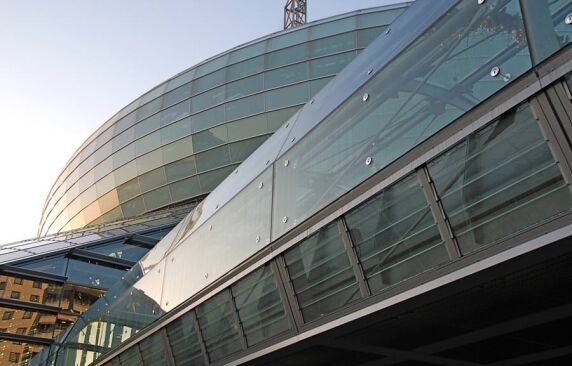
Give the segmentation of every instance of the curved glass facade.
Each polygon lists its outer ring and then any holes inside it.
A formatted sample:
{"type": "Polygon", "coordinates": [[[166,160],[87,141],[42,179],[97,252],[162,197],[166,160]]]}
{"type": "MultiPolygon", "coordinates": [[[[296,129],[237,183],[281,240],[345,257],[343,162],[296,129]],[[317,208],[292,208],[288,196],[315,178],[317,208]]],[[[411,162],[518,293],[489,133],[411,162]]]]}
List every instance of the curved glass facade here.
{"type": "MultiPolygon", "coordinates": [[[[556,218],[572,217],[572,196],[567,178],[572,172],[557,143],[548,139],[531,94],[514,94],[509,107],[493,115],[489,104],[476,121],[471,112],[524,81],[541,87],[533,68],[560,51],[569,51],[571,28],[562,27],[566,14],[572,11],[572,1],[537,2],[532,0],[490,0],[481,4],[472,0],[418,1],[256,150],[125,276],[124,280],[97,302],[58,343],[37,357],[36,364],[87,364],[127,341],[120,354],[98,360],[99,364],[153,364],[158,356],[147,351],[153,344],[163,359],[193,360],[193,364],[225,363],[241,354],[258,351],[262,344],[293,337],[320,321],[326,321],[360,302],[375,301],[374,296],[418,276],[467,257],[556,218]],[[528,39],[528,35],[545,33],[556,39],[548,51],[528,39]],[[428,147],[423,144],[437,137],[438,144],[428,147]],[[347,194],[361,195],[348,203],[347,194]]],[[[571,72],[569,61],[559,72],[571,72]]]]}
{"type": "Polygon", "coordinates": [[[48,196],[43,212],[39,230],[40,235],[63,231],[134,216],[193,198],[199,198],[210,192],[246,158],[376,37],[394,19],[406,8],[405,4],[352,13],[309,24],[294,30],[279,32],[228,51],[191,68],[156,87],[127,106],[96,131],[78,150],[61,173],[48,196]]]}

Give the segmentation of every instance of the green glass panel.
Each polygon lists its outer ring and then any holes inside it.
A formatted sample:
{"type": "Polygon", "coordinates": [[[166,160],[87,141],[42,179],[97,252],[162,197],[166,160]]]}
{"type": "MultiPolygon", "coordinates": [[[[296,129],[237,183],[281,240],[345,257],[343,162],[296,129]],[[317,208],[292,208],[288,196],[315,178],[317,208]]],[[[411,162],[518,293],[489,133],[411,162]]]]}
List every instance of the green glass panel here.
{"type": "Polygon", "coordinates": [[[117,152],[112,156],[113,168],[116,169],[121,166],[122,166],[128,162],[135,158],[135,144],[130,144],[117,152]]]}
{"type": "Polygon", "coordinates": [[[397,9],[388,10],[359,15],[357,20],[358,22],[358,27],[361,28],[373,27],[381,25],[386,25],[390,24],[400,15],[408,8],[405,6],[397,9]]]}
{"type": "Polygon", "coordinates": [[[572,200],[569,189],[562,177],[560,171],[530,110],[528,105],[523,105],[475,133],[427,165],[445,211],[461,249],[464,254],[528,228],[560,213],[569,211],[572,207],[572,200]]]}
{"type": "Polygon", "coordinates": [[[284,256],[291,282],[298,300],[298,304],[305,321],[312,321],[346,306],[360,297],[360,291],[336,223],[334,222],[286,252],[284,256]]]}
{"type": "Polygon", "coordinates": [[[142,360],[144,366],[161,366],[165,365],[167,357],[165,346],[160,332],[156,332],[142,340],[139,344],[141,355],[142,360]]]}
{"type": "Polygon", "coordinates": [[[202,192],[206,193],[211,191],[217,187],[228,175],[230,175],[237,165],[230,165],[232,166],[227,166],[223,168],[211,171],[204,173],[199,176],[201,187],[202,192]]]}
{"type": "Polygon", "coordinates": [[[195,77],[198,77],[209,74],[214,71],[222,68],[227,65],[228,58],[228,54],[224,54],[199,65],[197,68],[195,77]]]}
{"type": "Polygon", "coordinates": [[[307,43],[302,44],[266,54],[265,59],[266,69],[270,69],[306,60],[309,56],[309,48],[307,43]]]}
{"type": "Polygon", "coordinates": [[[568,44],[572,39],[572,25],[566,24],[565,20],[572,10],[572,0],[522,0],[522,5],[526,23],[526,30],[533,60],[537,64],[544,60],[568,44]]]}
{"type": "Polygon", "coordinates": [[[144,154],[161,146],[161,136],[160,131],[156,131],[141,138],[135,142],[135,153],[139,156],[144,154]]]}
{"type": "Polygon", "coordinates": [[[138,108],[136,112],[136,121],[140,121],[146,118],[159,111],[161,108],[163,101],[163,97],[159,97],[138,108]]]}
{"type": "Polygon", "coordinates": [[[264,111],[264,98],[263,94],[258,94],[252,96],[236,100],[225,104],[226,120],[229,121],[237,119],[264,111]]]}
{"type": "Polygon", "coordinates": [[[364,29],[359,31],[358,30],[357,39],[357,47],[360,48],[364,48],[366,47],[378,37],[386,27],[375,27],[373,28],[364,29]]]}
{"type": "Polygon", "coordinates": [[[342,34],[331,37],[321,39],[310,42],[310,57],[318,57],[346,51],[351,50],[356,48],[356,32],[351,32],[342,34]]]}
{"type": "Polygon", "coordinates": [[[351,62],[356,55],[355,51],[325,57],[313,60],[310,63],[310,78],[317,78],[327,76],[334,75],[341,71],[345,66],[351,62]]]}
{"type": "Polygon", "coordinates": [[[346,216],[346,223],[353,241],[368,283],[372,292],[377,292],[418,274],[448,261],[448,256],[420,184],[415,174],[413,174],[383,191],[361,206],[350,211],[346,216]]]}
{"type": "Polygon", "coordinates": [[[262,54],[266,51],[267,40],[263,40],[254,44],[249,45],[235,50],[231,52],[229,59],[229,64],[233,64],[262,54]]]}
{"type": "Polygon", "coordinates": [[[298,45],[302,43],[307,41],[309,35],[308,28],[301,28],[282,35],[271,38],[268,41],[267,52],[269,52],[286,47],[294,45],[298,45]]]}
{"type": "Polygon", "coordinates": [[[228,139],[227,134],[227,125],[221,125],[210,129],[199,132],[192,136],[193,142],[194,151],[197,152],[203,151],[213,147],[221,145],[227,142],[228,139]]]}
{"type": "Polygon", "coordinates": [[[308,78],[308,63],[299,63],[296,64],[268,71],[264,74],[265,89],[269,89],[305,80],[308,78]]]}
{"type": "Polygon", "coordinates": [[[161,207],[169,204],[171,201],[170,191],[168,185],[142,195],[146,210],[150,211],[161,207]]]}
{"type": "Polygon", "coordinates": [[[69,282],[73,283],[86,285],[92,287],[105,288],[107,289],[114,285],[121,277],[125,272],[124,270],[108,267],[101,264],[89,263],[89,262],[73,259],[69,259],[69,261],[66,273],[69,282]]]}
{"type": "Polygon", "coordinates": [[[316,95],[327,83],[331,81],[334,77],[325,77],[327,78],[323,78],[310,81],[310,98],[316,95]]]}
{"type": "Polygon", "coordinates": [[[162,154],[162,149],[157,149],[150,152],[136,159],[137,173],[141,174],[154,169],[162,165],[163,165],[162,154]]]}
{"type": "Polygon", "coordinates": [[[233,311],[233,307],[229,291],[225,290],[197,307],[196,311],[200,328],[210,361],[214,362],[242,350],[242,348],[238,332],[238,328],[233,311]]]}
{"type": "Polygon", "coordinates": [[[334,21],[327,22],[315,26],[310,29],[311,39],[315,40],[315,39],[327,37],[336,34],[347,32],[352,30],[356,28],[356,18],[357,17],[354,16],[334,21]]]}
{"type": "Polygon", "coordinates": [[[141,193],[141,191],[139,183],[138,178],[135,178],[117,187],[118,196],[119,198],[119,202],[124,202],[136,196],[141,193]]]}
{"type": "Polygon", "coordinates": [[[177,103],[185,99],[189,98],[191,93],[190,84],[186,84],[163,95],[163,108],[168,107],[177,103]]]}
{"type": "Polygon", "coordinates": [[[190,114],[190,101],[188,100],[172,106],[160,112],[160,122],[159,120],[161,126],[168,124],[185,117],[190,114]]]}
{"type": "Polygon", "coordinates": [[[231,122],[227,124],[228,140],[230,142],[264,134],[272,131],[268,130],[267,116],[264,114],[260,114],[255,116],[254,116],[231,122]]]}
{"type": "Polygon", "coordinates": [[[224,122],[224,106],[221,105],[196,114],[191,117],[191,128],[193,132],[197,132],[217,125],[224,122]]]}
{"type": "Polygon", "coordinates": [[[139,366],[143,365],[143,362],[140,355],[139,349],[139,345],[136,345],[132,347],[123,352],[119,355],[120,362],[122,366],[139,366]]]}
{"type": "Polygon", "coordinates": [[[294,105],[306,103],[309,98],[308,82],[294,85],[269,91],[265,93],[266,101],[266,110],[272,110],[294,105]]]}
{"type": "Polygon", "coordinates": [[[133,199],[122,204],[121,207],[125,218],[127,218],[139,215],[145,212],[145,207],[144,205],[142,196],[133,199]]]}
{"type": "Polygon", "coordinates": [[[164,127],[160,130],[161,140],[162,144],[167,144],[174,141],[191,134],[191,118],[186,118],[184,119],[164,127]]]}
{"type": "Polygon", "coordinates": [[[190,156],[174,162],[165,166],[166,174],[168,182],[172,182],[186,177],[196,173],[195,156],[190,156]]]}
{"type": "Polygon", "coordinates": [[[192,95],[196,95],[210,89],[223,84],[225,80],[225,71],[226,70],[222,69],[210,74],[202,77],[193,81],[193,86],[192,95]]]}
{"type": "Polygon", "coordinates": [[[226,84],[227,90],[227,99],[230,100],[253,94],[262,90],[263,88],[263,74],[260,74],[249,77],[226,84]]]}
{"type": "Polygon", "coordinates": [[[235,163],[240,162],[244,160],[254,152],[269,136],[261,136],[233,143],[229,145],[231,162],[235,163]]]}
{"type": "Polygon", "coordinates": [[[151,190],[160,186],[166,183],[165,169],[162,167],[159,168],[139,176],[139,184],[141,188],[141,192],[145,192],[151,190]]]}
{"type": "Polygon", "coordinates": [[[113,138],[112,143],[112,149],[114,152],[117,151],[133,141],[134,137],[134,128],[128,128],[128,129],[124,131],[118,135],[113,138]]]}
{"type": "Polygon", "coordinates": [[[298,111],[302,107],[298,106],[294,106],[296,107],[291,107],[269,112],[266,114],[268,121],[268,126],[269,132],[274,132],[279,128],[298,111]]]}
{"type": "Polygon", "coordinates": [[[137,245],[126,243],[125,240],[119,240],[109,243],[107,243],[87,248],[88,251],[97,253],[109,256],[115,258],[119,258],[134,261],[138,261],[142,256],[146,254],[149,250],[148,248],[137,245]]]}
{"type": "Polygon", "coordinates": [[[242,62],[232,65],[227,68],[227,80],[230,81],[245,77],[251,75],[258,73],[263,71],[264,65],[264,56],[258,56],[242,62]]]}
{"type": "Polygon", "coordinates": [[[204,359],[198,337],[194,319],[194,312],[190,312],[185,314],[167,326],[166,330],[173,357],[176,365],[185,366],[200,366],[204,365],[204,359]]]}
{"type": "Polygon", "coordinates": [[[178,160],[184,157],[191,155],[193,152],[192,136],[189,136],[162,147],[163,157],[163,162],[167,163],[178,160]]]}
{"type": "Polygon", "coordinates": [[[200,195],[202,193],[200,187],[199,181],[197,176],[192,177],[178,181],[170,185],[172,200],[174,202],[180,201],[200,195]]]}
{"type": "Polygon", "coordinates": [[[225,98],[225,90],[224,86],[221,86],[198,95],[194,96],[191,101],[191,106],[193,113],[196,113],[223,102],[225,98]]]}
{"type": "Polygon", "coordinates": [[[134,125],[134,138],[138,138],[147,134],[155,130],[160,127],[160,114],[156,114],[134,125]]]}
{"type": "Polygon", "coordinates": [[[26,262],[14,265],[17,267],[30,269],[35,271],[53,274],[57,275],[64,276],[67,265],[67,259],[62,256],[53,257],[34,261],[26,262]]]}
{"type": "Polygon", "coordinates": [[[202,172],[226,165],[230,163],[230,159],[228,146],[227,145],[215,148],[196,155],[196,163],[198,172],[202,172]]]}

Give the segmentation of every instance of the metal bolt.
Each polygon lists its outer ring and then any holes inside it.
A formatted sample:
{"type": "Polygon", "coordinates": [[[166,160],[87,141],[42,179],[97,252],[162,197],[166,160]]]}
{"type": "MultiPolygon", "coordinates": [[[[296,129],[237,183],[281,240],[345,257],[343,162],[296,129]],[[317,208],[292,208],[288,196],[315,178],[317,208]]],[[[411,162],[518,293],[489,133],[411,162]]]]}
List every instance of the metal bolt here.
{"type": "Polygon", "coordinates": [[[166,303],[166,306],[170,305],[169,304],[168,300],[166,303]]]}
{"type": "Polygon", "coordinates": [[[286,123],[285,128],[288,128],[289,127],[289,123],[286,123]]]}
{"type": "Polygon", "coordinates": [[[313,104],[315,101],[314,97],[312,100],[311,98],[310,104],[313,104]]]}
{"type": "Polygon", "coordinates": [[[238,173],[238,169],[234,171],[234,174],[237,174],[238,173]]]}
{"type": "Polygon", "coordinates": [[[500,72],[500,68],[497,66],[495,66],[491,69],[490,74],[492,77],[496,77],[498,76],[500,72]]]}
{"type": "Polygon", "coordinates": [[[362,98],[362,99],[365,103],[369,98],[369,94],[367,93],[365,93],[362,98]]]}
{"type": "Polygon", "coordinates": [[[296,138],[294,137],[292,137],[291,140],[291,142],[294,142],[296,138]]]}
{"type": "Polygon", "coordinates": [[[256,239],[256,243],[259,243],[260,241],[260,236],[256,236],[255,241],[256,239]]]}
{"type": "Polygon", "coordinates": [[[172,257],[171,260],[171,262],[174,262],[174,257],[172,257]]]}
{"type": "Polygon", "coordinates": [[[570,25],[572,25],[572,13],[569,13],[565,18],[565,24],[570,25]]]}
{"type": "Polygon", "coordinates": [[[479,0],[477,1],[478,5],[481,5],[485,3],[487,1],[485,0],[479,0]]]}
{"type": "Polygon", "coordinates": [[[282,220],[283,223],[286,223],[288,221],[288,217],[286,216],[284,216],[282,220]]]}
{"type": "Polygon", "coordinates": [[[369,76],[373,71],[373,69],[369,69],[367,73],[369,76]]]}
{"type": "Polygon", "coordinates": [[[218,209],[219,208],[219,204],[216,204],[215,209],[218,209]]]}
{"type": "Polygon", "coordinates": [[[209,225],[209,231],[212,231],[213,227],[212,225],[213,224],[209,225]]]}
{"type": "Polygon", "coordinates": [[[264,184],[262,183],[264,182],[260,182],[258,186],[259,189],[262,189],[264,184]]]}
{"type": "Polygon", "coordinates": [[[389,29],[388,27],[385,31],[385,33],[386,35],[390,33],[391,31],[390,27],[389,29]]]}
{"type": "Polygon", "coordinates": [[[204,276],[206,280],[208,277],[208,273],[205,273],[204,276]]]}
{"type": "Polygon", "coordinates": [[[287,167],[289,165],[289,161],[287,158],[284,162],[284,166],[287,167]]]}
{"type": "Polygon", "coordinates": [[[266,163],[267,166],[270,162],[270,160],[267,160],[266,163]]]}
{"type": "Polygon", "coordinates": [[[371,157],[367,157],[365,163],[366,165],[370,165],[372,163],[372,159],[371,157]]]}

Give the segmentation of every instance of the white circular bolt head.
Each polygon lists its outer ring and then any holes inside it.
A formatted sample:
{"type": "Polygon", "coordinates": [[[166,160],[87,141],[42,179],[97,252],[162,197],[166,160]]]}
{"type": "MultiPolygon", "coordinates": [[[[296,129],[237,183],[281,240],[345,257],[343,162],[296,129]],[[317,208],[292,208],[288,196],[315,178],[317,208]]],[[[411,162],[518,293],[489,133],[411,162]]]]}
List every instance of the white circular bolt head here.
{"type": "Polygon", "coordinates": [[[385,31],[385,33],[386,35],[390,33],[391,31],[390,27],[389,29],[388,27],[385,31]]]}
{"type": "Polygon", "coordinates": [[[495,66],[491,69],[490,74],[492,77],[496,77],[498,76],[500,72],[500,68],[497,66],[495,66]]]}
{"type": "Polygon", "coordinates": [[[366,165],[370,165],[372,163],[372,159],[371,157],[367,157],[365,163],[366,165]]]}
{"type": "Polygon", "coordinates": [[[362,98],[362,99],[365,103],[369,98],[369,94],[367,93],[365,93],[362,98]]]}
{"type": "Polygon", "coordinates": [[[213,224],[209,225],[209,231],[212,231],[213,227],[212,225],[213,224]]]}
{"type": "Polygon", "coordinates": [[[284,216],[282,220],[283,223],[286,223],[288,221],[288,217],[286,216],[284,216]]]}
{"type": "Polygon", "coordinates": [[[257,244],[258,243],[260,242],[260,236],[256,236],[255,240],[257,244]]]}
{"type": "Polygon", "coordinates": [[[486,1],[487,0],[479,0],[476,2],[480,5],[484,4],[486,1]]]}
{"type": "Polygon", "coordinates": [[[373,69],[369,69],[367,72],[368,76],[369,75],[373,72],[373,69]]]}
{"type": "Polygon", "coordinates": [[[206,280],[208,277],[208,273],[205,273],[204,276],[206,280]]]}
{"type": "Polygon", "coordinates": [[[565,24],[570,25],[572,25],[572,13],[569,13],[565,18],[565,24]]]}
{"type": "Polygon", "coordinates": [[[284,161],[284,165],[286,168],[289,164],[289,160],[288,159],[284,161]]]}
{"type": "Polygon", "coordinates": [[[264,185],[263,182],[260,182],[258,186],[259,189],[262,189],[264,185]]]}

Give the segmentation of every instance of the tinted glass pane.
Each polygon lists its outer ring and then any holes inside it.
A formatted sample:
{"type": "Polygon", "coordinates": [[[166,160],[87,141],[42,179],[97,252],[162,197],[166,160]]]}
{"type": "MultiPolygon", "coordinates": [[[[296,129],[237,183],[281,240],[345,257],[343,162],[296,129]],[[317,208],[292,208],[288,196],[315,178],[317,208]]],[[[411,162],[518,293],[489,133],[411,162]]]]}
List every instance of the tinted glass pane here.
{"type": "Polygon", "coordinates": [[[279,128],[301,108],[298,106],[294,107],[286,108],[267,113],[268,123],[269,132],[274,132],[279,128]]]}
{"type": "Polygon", "coordinates": [[[59,306],[62,293],[62,287],[60,285],[39,280],[34,280],[5,275],[0,275],[0,297],[7,299],[14,299],[26,302],[38,303],[53,306],[59,306]]]}
{"type": "Polygon", "coordinates": [[[260,72],[263,70],[264,62],[264,56],[259,56],[254,58],[247,60],[237,64],[232,65],[227,68],[227,80],[231,81],[232,80],[238,79],[246,76],[255,74],[260,72]]]}
{"type": "Polygon", "coordinates": [[[167,335],[175,363],[182,366],[198,366],[204,364],[204,359],[196,331],[196,328],[194,319],[194,312],[189,312],[178,319],[166,327],[167,335]]]}
{"type": "Polygon", "coordinates": [[[155,190],[147,193],[142,196],[145,204],[146,210],[150,211],[159,208],[168,204],[171,202],[170,192],[168,186],[162,187],[155,190]]]}
{"type": "Polygon", "coordinates": [[[270,265],[266,265],[241,280],[232,287],[232,292],[237,308],[240,320],[249,346],[259,343],[283,332],[290,328],[284,309],[284,304],[277,287],[274,273],[270,265]]]}
{"type": "Polygon", "coordinates": [[[290,279],[298,300],[299,306],[305,320],[310,321],[333,312],[347,305],[360,297],[360,291],[355,278],[342,240],[337,227],[337,223],[333,223],[299,244],[285,253],[284,257],[286,262],[290,279]]]}
{"type": "Polygon", "coordinates": [[[167,178],[167,182],[172,182],[178,180],[196,173],[196,167],[194,155],[186,158],[177,161],[165,166],[167,178]]]}
{"type": "Polygon", "coordinates": [[[230,121],[261,112],[264,110],[264,98],[262,94],[258,94],[248,97],[244,98],[230,102],[225,105],[226,113],[226,120],[230,121]]]}
{"type": "Polygon", "coordinates": [[[29,365],[32,357],[43,350],[47,346],[33,343],[21,342],[6,340],[0,340],[0,349],[5,350],[0,353],[0,363],[4,365],[29,365]]]}
{"type": "Polygon", "coordinates": [[[67,273],[68,280],[73,283],[82,284],[95,287],[108,288],[117,282],[125,272],[124,270],[108,267],[101,265],[82,261],[74,259],[69,259],[69,263],[67,273]]]}
{"type": "Polygon", "coordinates": [[[168,108],[160,112],[160,125],[165,125],[180,119],[189,115],[190,113],[190,101],[185,101],[168,108]]]}
{"type": "Polygon", "coordinates": [[[162,167],[139,176],[139,181],[141,189],[141,192],[145,192],[151,190],[160,186],[166,183],[165,169],[162,167]]]}
{"type": "Polygon", "coordinates": [[[226,125],[222,125],[206,130],[202,131],[192,136],[193,142],[194,151],[198,152],[217,146],[221,145],[227,142],[227,129],[226,125]]]}
{"type": "Polygon", "coordinates": [[[135,138],[138,138],[151,132],[155,130],[160,127],[160,114],[156,114],[138,123],[134,126],[135,136],[135,138]]]}
{"type": "Polygon", "coordinates": [[[310,77],[315,78],[337,74],[340,71],[355,57],[355,52],[350,52],[326,57],[310,61],[310,77]]]}
{"type": "Polygon", "coordinates": [[[364,48],[366,47],[378,37],[385,28],[386,27],[373,27],[375,28],[371,28],[360,30],[358,31],[357,40],[357,47],[360,48],[364,48]]]}
{"type": "Polygon", "coordinates": [[[227,91],[226,95],[228,100],[234,99],[248,95],[253,94],[263,89],[263,74],[260,74],[229,83],[226,85],[227,91]]]}
{"type": "Polygon", "coordinates": [[[303,83],[273,90],[265,93],[266,101],[266,110],[271,110],[304,103],[308,101],[309,97],[308,94],[309,92],[307,83],[303,83]]]}
{"type": "Polygon", "coordinates": [[[301,61],[308,59],[309,54],[308,43],[302,44],[266,54],[266,68],[268,69],[277,67],[301,61]]]}
{"type": "Polygon", "coordinates": [[[209,170],[226,165],[230,163],[230,159],[228,146],[220,146],[222,147],[215,148],[196,155],[197,172],[201,172],[209,170]]]}
{"type": "Polygon", "coordinates": [[[113,243],[99,245],[97,246],[88,248],[87,250],[93,252],[106,255],[115,258],[119,258],[133,261],[137,261],[145,254],[150,250],[141,246],[125,243],[124,240],[121,240],[113,243]]]}
{"type": "Polygon", "coordinates": [[[198,177],[195,176],[190,178],[184,179],[171,184],[170,188],[173,202],[181,201],[189,198],[197,196],[202,193],[200,187],[198,177]]]}
{"type": "Polygon", "coordinates": [[[236,322],[230,295],[228,291],[224,291],[199,306],[196,311],[201,331],[210,360],[213,362],[228,356],[241,350],[242,348],[238,332],[238,325],[236,322]]]}
{"type": "Polygon", "coordinates": [[[159,111],[161,107],[163,100],[162,96],[140,107],[136,112],[136,121],[140,121],[159,111]]]}
{"type": "Polygon", "coordinates": [[[204,173],[199,176],[201,187],[202,192],[206,193],[211,191],[217,187],[231,172],[235,169],[236,165],[233,165],[222,168],[204,173]]]}
{"type": "Polygon", "coordinates": [[[163,107],[167,107],[177,103],[189,97],[191,93],[190,84],[186,84],[165,94],[163,97],[163,107]]]}
{"type": "MultiPolygon", "coordinates": [[[[98,299],[104,295],[105,291],[98,289],[66,283],[64,286],[61,304],[61,308],[71,313],[82,314],[86,312],[98,299]]],[[[69,326],[68,325],[69,318],[62,317],[59,322],[60,324],[60,328],[69,326]]]]}
{"type": "Polygon", "coordinates": [[[143,364],[140,354],[138,345],[136,345],[121,353],[119,357],[122,366],[139,366],[143,364]]]}
{"type": "Polygon", "coordinates": [[[125,183],[117,188],[119,200],[120,202],[124,202],[136,196],[136,195],[140,194],[140,188],[138,178],[135,178],[125,183]]]}
{"type": "Polygon", "coordinates": [[[124,216],[125,217],[131,217],[136,216],[144,212],[145,212],[145,208],[142,197],[140,196],[121,205],[124,216]]]}
{"type": "Polygon", "coordinates": [[[215,105],[219,104],[224,101],[225,97],[225,90],[224,86],[222,86],[198,95],[192,98],[192,102],[191,106],[193,113],[196,113],[203,110],[215,105]]]}
{"type": "Polygon", "coordinates": [[[163,144],[167,144],[171,142],[179,139],[185,136],[188,136],[191,132],[191,122],[190,118],[186,118],[182,120],[166,126],[160,130],[161,140],[163,144]]]}
{"type": "Polygon", "coordinates": [[[146,338],[139,343],[141,355],[143,362],[143,366],[161,366],[165,365],[167,356],[165,346],[162,338],[161,333],[157,332],[146,338]]]}
{"type": "Polygon", "coordinates": [[[268,89],[275,88],[275,87],[289,84],[308,79],[308,63],[300,63],[298,64],[292,65],[268,71],[264,74],[264,78],[265,88],[268,89]]]}
{"type": "Polygon", "coordinates": [[[372,292],[376,292],[410,277],[448,261],[448,256],[421,187],[414,174],[382,192],[362,206],[355,209],[346,215],[347,225],[356,248],[357,253],[372,292]]]}
{"type": "Polygon", "coordinates": [[[191,127],[193,132],[196,132],[212,127],[221,123],[224,121],[224,106],[218,106],[199,113],[192,116],[192,125],[191,127]]]}
{"type": "Polygon", "coordinates": [[[193,83],[193,90],[192,94],[195,95],[217,86],[224,83],[225,74],[225,70],[223,69],[210,74],[195,80],[193,83]]]}
{"type": "Polygon", "coordinates": [[[162,147],[163,157],[163,162],[168,163],[186,157],[193,153],[192,137],[189,136],[162,147]]]}
{"type": "MultiPolygon", "coordinates": [[[[136,159],[137,173],[141,174],[154,169],[162,165],[163,164],[162,155],[162,149],[157,149],[150,152],[136,159]]],[[[177,143],[178,141],[174,143],[166,146],[170,146],[177,143]]],[[[183,140],[178,140],[181,141],[183,140]]]]}
{"type": "Polygon", "coordinates": [[[230,144],[229,146],[230,152],[230,158],[233,163],[240,162],[244,160],[254,152],[268,137],[267,135],[258,137],[230,144]]]}
{"type": "Polygon", "coordinates": [[[310,47],[310,57],[317,57],[345,51],[355,48],[355,41],[356,35],[354,31],[349,33],[342,34],[335,36],[317,40],[311,42],[310,47]]]}
{"type": "Polygon", "coordinates": [[[35,271],[48,273],[58,275],[64,276],[67,264],[67,259],[62,256],[57,257],[49,258],[36,261],[26,262],[21,264],[17,264],[14,266],[30,269],[35,271]]]}
{"type": "Polygon", "coordinates": [[[538,223],[559,213],[570,210],[572,203],[569,189],[563,180],[557,164],[554,160],[530,110],[528,105],[524,105],[481,130],[471,135],[464,141],[433,161],[428,166],[445,211],[463,253],[467,253],[538,223]]]}
{"type": "Polygon", "coordinates": [[[242,119],[237,121],[231,122],[226,125],[228,134],[228,141],[234,141],[239,140],[250,137],[264,134],[272,131],[268,131],[267,120],[267,116],[264,114],[260,114],[258,115],[242,119]]]}
{"type": "Polygon", "coordinates": [[[569,43],[572,39],[572,27],[564,22],[572,10],[572,0],[522,0],[523,12],[525,17],[527,34],[533,58],[535,63],[539,63],[569,43]]]}
{"type": "Polygon", "coordinates": [[[161,145],[161,138],[160,131],[156,131],[152,133],[145,136],[141,138],[135,142],[135,149],[136,155],[142,155],[156,148],[161,145]]]}
{"type": "Polygon", "coordinates": [[[13,308],[4,306],[0,306],[0,327],[7,333],[26,336],[33,336],[43,338],[52,338],[56,320],[56,315],[48,313],[31,310],[25,310],[17,308],[13,308]]]}

